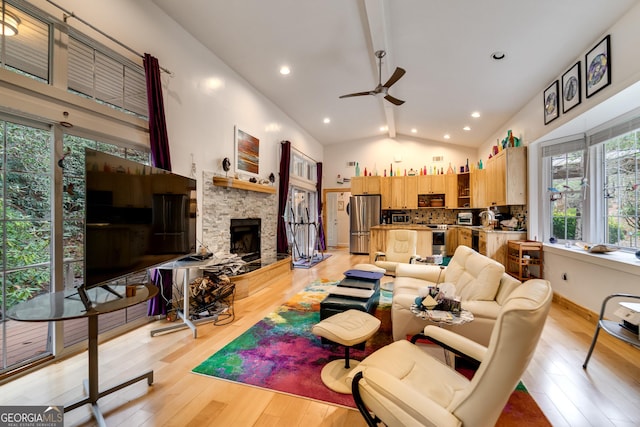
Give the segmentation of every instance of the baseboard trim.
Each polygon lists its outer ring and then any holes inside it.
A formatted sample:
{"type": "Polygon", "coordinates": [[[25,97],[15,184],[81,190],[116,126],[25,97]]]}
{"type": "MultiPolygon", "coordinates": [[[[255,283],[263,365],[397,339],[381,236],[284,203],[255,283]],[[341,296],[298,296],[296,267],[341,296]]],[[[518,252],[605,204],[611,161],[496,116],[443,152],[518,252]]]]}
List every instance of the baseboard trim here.
{"type": "Polygon", "coordinates": [[[592,323],[593,325],[597,324],[599,318],[599,314],[576,303],[554,292],[553,297],[553,302],[566,309],[576,314],[592,323]]]}

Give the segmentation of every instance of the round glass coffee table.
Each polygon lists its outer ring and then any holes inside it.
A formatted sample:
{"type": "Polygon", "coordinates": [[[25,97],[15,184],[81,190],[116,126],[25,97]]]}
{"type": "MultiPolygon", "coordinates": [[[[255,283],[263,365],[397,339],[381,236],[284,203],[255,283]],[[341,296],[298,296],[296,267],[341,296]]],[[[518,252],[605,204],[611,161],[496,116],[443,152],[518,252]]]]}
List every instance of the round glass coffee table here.
{"type": "MultiPolygon", "coordinates": [[[[467,310],[462,309],[456,314],[448,311],[432,310],[423,310],[415,303],[411,305],[410,310],[415,316],[421,319],[430,321],[441,327],[450,325],[455,326],[462,325],[473,321],[474,319],[473,313],[467,310]]],[[[445,362],[450,366],[455,367],[453,362],[450,357],[450,351],[443,347],[445,362]]],[[[422,333],[413,336],[411,340],[414,344],[422,333]]]]}

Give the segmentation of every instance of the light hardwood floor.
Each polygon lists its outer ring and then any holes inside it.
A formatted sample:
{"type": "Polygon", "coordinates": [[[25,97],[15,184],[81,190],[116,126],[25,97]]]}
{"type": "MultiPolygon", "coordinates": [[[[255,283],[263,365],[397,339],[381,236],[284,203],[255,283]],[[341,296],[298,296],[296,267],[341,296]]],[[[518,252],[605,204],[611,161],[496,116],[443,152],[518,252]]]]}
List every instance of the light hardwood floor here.
{"type": "MultiPolygon", "coordinates": [[[[150,368],[154,370],[155,379],[152,388],[141,382],[100,399],[99,403],[109,426],[305,426],[365,426],[357,411],[193,374],[190,370],[315,279],[323,278],[337,280],[343,277],[341,273],[357,263],[366,262],[366,257],[350,255],[346,250],[333,251],[330,258],[311,269],[295,269],[255,295],[235,302],[236,320],[225,327],[205,324],[198,327],[198,338],[194,339],[188,329],[152,337],[150,331],[159,327],[161,322],[154,322],[121,336],[100,344],[100,381],[103,389],[150,368]]],[[[593,324],[554,303],[535,355],[523,378],[523,382],[554,426],[640,426],[640,351],[602,333],[587,370],[581,368],[594,330],[593,324]]],[[[86,353],[81,353],[0,386],[0,405],[16,404],[27,405],[64,404],[82,396],[81,382],[87,371],[86,353]]],[[[89,407],[85,406],[65,414],[65,425],[94,425],[89,407]]]]}

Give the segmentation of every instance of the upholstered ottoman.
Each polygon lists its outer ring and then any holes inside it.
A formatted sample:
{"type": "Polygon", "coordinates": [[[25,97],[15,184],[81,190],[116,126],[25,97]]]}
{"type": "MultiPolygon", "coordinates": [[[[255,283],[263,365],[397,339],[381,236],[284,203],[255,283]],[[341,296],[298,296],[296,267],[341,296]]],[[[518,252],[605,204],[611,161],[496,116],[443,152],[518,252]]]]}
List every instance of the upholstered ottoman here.
{"type": "Polygon", "coordinates": [[[321,320],[350,309],[354,309],[373,314],[379,302],[380,280],[382,273],[373,271],[357,270],[353,269],[345,272],[345,278],[335,287],[329,290],[329,295],[320,303],[320,316],[321,320]]]}
{"type": "Polygon", "coordinates": [[[349,349],[357,345],[362,345],[379,330],[381,321],[375,317],[358,309],[351,309],[334,315],[322,320],[311,329],[314,334],[335,343],[345,346],[345,359],[337,359],[324,366],[321,372],[321,379],[327,387],[339,393],[350,394],[351,388],[346,379],[351,370],[358,365],[359,361],[350,360],[349,349]]]}

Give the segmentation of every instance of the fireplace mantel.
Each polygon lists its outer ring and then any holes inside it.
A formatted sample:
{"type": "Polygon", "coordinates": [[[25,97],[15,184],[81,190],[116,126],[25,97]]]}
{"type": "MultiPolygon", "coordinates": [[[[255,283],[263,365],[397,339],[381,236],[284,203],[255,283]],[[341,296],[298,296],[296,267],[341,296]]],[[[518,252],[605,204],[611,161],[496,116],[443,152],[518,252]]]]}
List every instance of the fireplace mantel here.
{"type": "Polygon", "coordinates": [[[274,194],[276,193],[276,187],[244,181],[238,179],[223,177],[213,176],[213,184],[220,187],[233,188],[241,190],[253,191],[274,194]]]}

